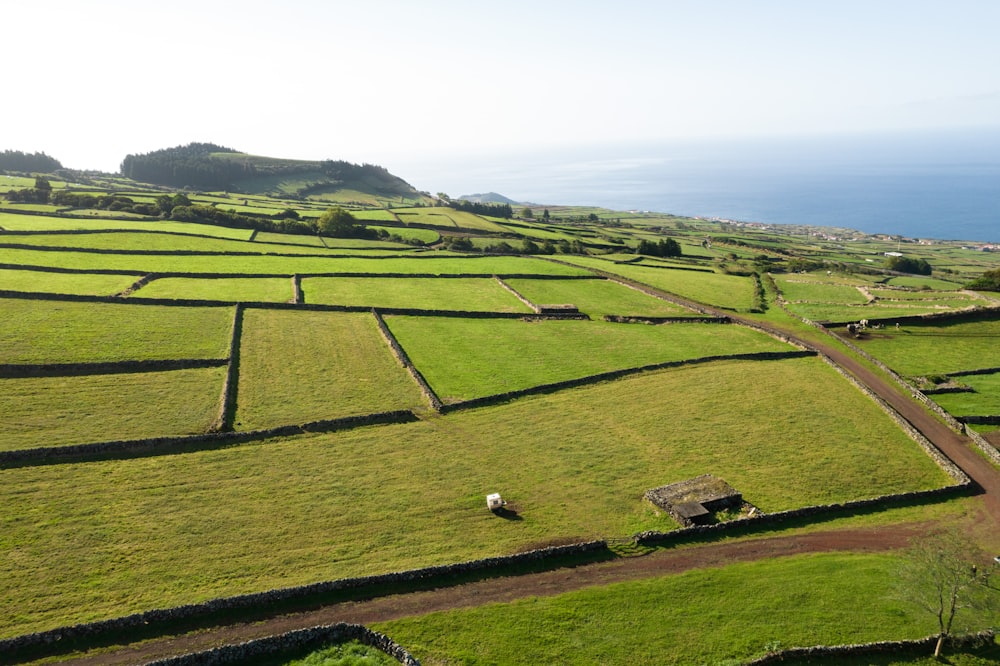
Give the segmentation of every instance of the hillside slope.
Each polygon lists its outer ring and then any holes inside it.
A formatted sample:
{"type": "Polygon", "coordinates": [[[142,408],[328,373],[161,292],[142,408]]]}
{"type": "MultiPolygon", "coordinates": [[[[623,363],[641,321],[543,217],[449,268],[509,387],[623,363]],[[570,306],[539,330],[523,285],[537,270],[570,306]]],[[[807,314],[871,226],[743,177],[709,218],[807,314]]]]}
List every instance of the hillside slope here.
{"type": "Polygon", "coordinates": [[[213,191],[222,190],[251,194],[269,194],[286,197],[336,201],[349,201],[376,205],[393,202],[407,203],[426,202],[429,198],[381,166],[330,160],[316,161],[285,159],[252,155],[209,143],[192,143],[187,145],[140,154],[126,155],[121,166],[121,174],[138,181],[174,187],[213,191]]]}

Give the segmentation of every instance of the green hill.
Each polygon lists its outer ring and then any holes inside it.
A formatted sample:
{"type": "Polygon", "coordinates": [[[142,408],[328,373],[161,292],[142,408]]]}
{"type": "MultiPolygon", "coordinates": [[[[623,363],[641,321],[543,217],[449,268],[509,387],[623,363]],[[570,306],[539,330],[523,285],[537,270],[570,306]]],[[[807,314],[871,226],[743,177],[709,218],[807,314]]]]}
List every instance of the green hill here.
{"type": "Polygon", "coordinates": [[[212,191],[220,190],[250,194],[266,194],[284,197],[376,205],[391,203],[429,203],[430,198],[381,166],[330,160],[317,161],[285,159],[252,155],[209,143],[192,143],[187,145],[140,154],[126,156],[121,165],[121,174],[137,181],[173,187],[212,191]]]}

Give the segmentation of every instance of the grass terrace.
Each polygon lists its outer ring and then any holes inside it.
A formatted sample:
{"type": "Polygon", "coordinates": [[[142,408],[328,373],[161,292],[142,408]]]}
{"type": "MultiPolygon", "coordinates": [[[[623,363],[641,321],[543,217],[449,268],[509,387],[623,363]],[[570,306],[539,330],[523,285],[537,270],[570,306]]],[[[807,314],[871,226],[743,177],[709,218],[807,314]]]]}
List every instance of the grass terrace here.
{"type": "Polygon", "coordinates": [[[962,383],[973,388],[975,392],[951,393],[938,394],[931,396],[933,400],[951,414],[957,416],[1000,416],[1000,373],[985,375],[962,376],[956,379],[962,383]]]}
{"type": "Polygon", "coordinates": [[[291,302],[294,296],[291,278],[190,278],[168,277],[153,280],[138,290],[132,293],[132,297],[185,300],[214,300],[230,302],[291,302]]]}
{"type": "Polygon", "coordinates": [[[425,401],[411,377],[395,358],[378,330],[373,315],[366,313],[305,312],[247,309],[244,317],[238,393],[237,429],[250,430],[401,409],[423,408],[425,401]]]}
{"type": "MultiPolygon", "coordinates": [[[[156,231],[166,233],[182,233],[239,240],[248,240],[254,231],[247,229],[236,229],[204,224],[158,220],[142,221],[103,219],[80,219],[65,217],[54,217],[27,215],[19,215],[0,211],[0,228],[12,231],[35,231],[102,230],[106,231],[133,230],[156,231]]],[[[17,238],[4,236],[0,232],[0,238],[5,242],[20,242],[8,239],[17,238]]]]}
{"type": "Polygon", "coordinates": [[[415,365],[444,402],[457,402],[610,371],[716,355],[770,351],[790,351],[792,347],[748,328],[717,324],[678,324],[659,326],[616,324],[597,321],[548,321],[494,320],[391,316],[385,320],[415,365]]]}
{"type": "Polygon", "coordinates": [[[414,274],[466,274],[481,275],[508,274],[547,275],[575,275],[587,273],[582,269],[522,256],[467,256],[442,253],[398,256],[401,251],[394,251],[383,257],[374,257],[371,250],[352,256],[317,256],[287,257],[264,255],[242,256],[134,255],[110,255],[67,251],[61,252],[21,249],[0,248],[0,263],[34,266],[55,266],[84,270],[114,269],[144,272],[277,274],[281,275],[327,273],[414,274]]]}
{"type": "Polygon", "coordinates": [[[0,269],[0,290],[40,293],[109,296],[119,293],[127,288],[135,281],[137,276],[90,274],[74,274],[12,269],[0,269]]]}
{"type": "Polygon", "coordinates": [[[598,319],[608,314],[662,317],[695,316],[700,314],[666,301],[650,296],[631,288],[609,280],[600,279],[590,280],[549,280],[511,279],[506,282],[530,301],[536,304],[572,304],[577,306],[580,311],[598,319]]]}
{"type": "Polygon", "coordinates": [[[408,308],[486,312],[515,312],[532,313],[529,308],[492,278],[372,278],[306,278],[302,280],[303,295],[307,303],[388,308],[408,308]]]}
{"type": "Polygon", "coordinates": [[[233,308],[151,306],[113,303],[85,303],[12,299],[0,299],[0,309],[4,316],[4,326],[0,328],[0,356],[4,363],[19,364],[109,362],[128,360],[221,359],[227,358],[234,312],[233,308]]]}
{"type": "Polygon", "coordinates": [[[0,430],[5,434],[0,440],[0,450],[10,450],[203,433],[209,430],[219,412],[225,367],[157,372],[60,377],[0,379],[0,430]]]}
{"type": "MultiPolygon", "coordinates": [[[[560,539],[583,539],[674,527],[672,522],[640,498],[645,489],[710,472],[723,478],[765,512],[945,485],[949,479],[870,401],[817,358],[769,362],[723,362],[674,369],[411,423],[305,436],[180,455],[0,470],[0,601],[15,612],[0,616],[0,637],[73,623],[264,589],[510,553],[560,539]],[[519,521],[499,520],[483,508],[483,493],[499,488],[523,518],[519,521]]],[[[248,320],[248,336],[258,326],[248,320]]]]}

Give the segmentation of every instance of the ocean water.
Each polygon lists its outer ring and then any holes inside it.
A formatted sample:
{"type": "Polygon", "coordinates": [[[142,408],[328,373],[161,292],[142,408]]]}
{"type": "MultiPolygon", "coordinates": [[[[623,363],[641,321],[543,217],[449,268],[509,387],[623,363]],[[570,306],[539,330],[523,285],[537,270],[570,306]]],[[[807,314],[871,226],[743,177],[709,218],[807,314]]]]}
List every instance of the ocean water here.
{"type": "Polygon", "coordinates": [[[487,154],[414,163],[415,179],[405,170],[395,171],[421,189],[457,195],[494,191],[520,202],[601,206],[621,210],[640,210],[768,223],[844,227],[866,232],[924,238],[1000,242],[1000,129],[986,129],[752,140],[650,142],[487,154]]]}

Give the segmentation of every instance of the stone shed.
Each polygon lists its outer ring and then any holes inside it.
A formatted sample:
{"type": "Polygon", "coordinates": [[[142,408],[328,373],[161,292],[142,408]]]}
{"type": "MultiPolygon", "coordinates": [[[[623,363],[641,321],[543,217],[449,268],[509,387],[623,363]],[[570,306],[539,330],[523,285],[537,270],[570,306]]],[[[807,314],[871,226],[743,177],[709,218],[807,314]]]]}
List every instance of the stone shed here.
{"type": "Polygon", "coordinates": [[[683,526],[712,523],[714,512],[729,509],[739,510],[743,505],[743,496],[726,482],[711,475],[706,474],[684,481],[659,487],[646,491],[645,497],[654,504],[666,511],[683,526]]]}

